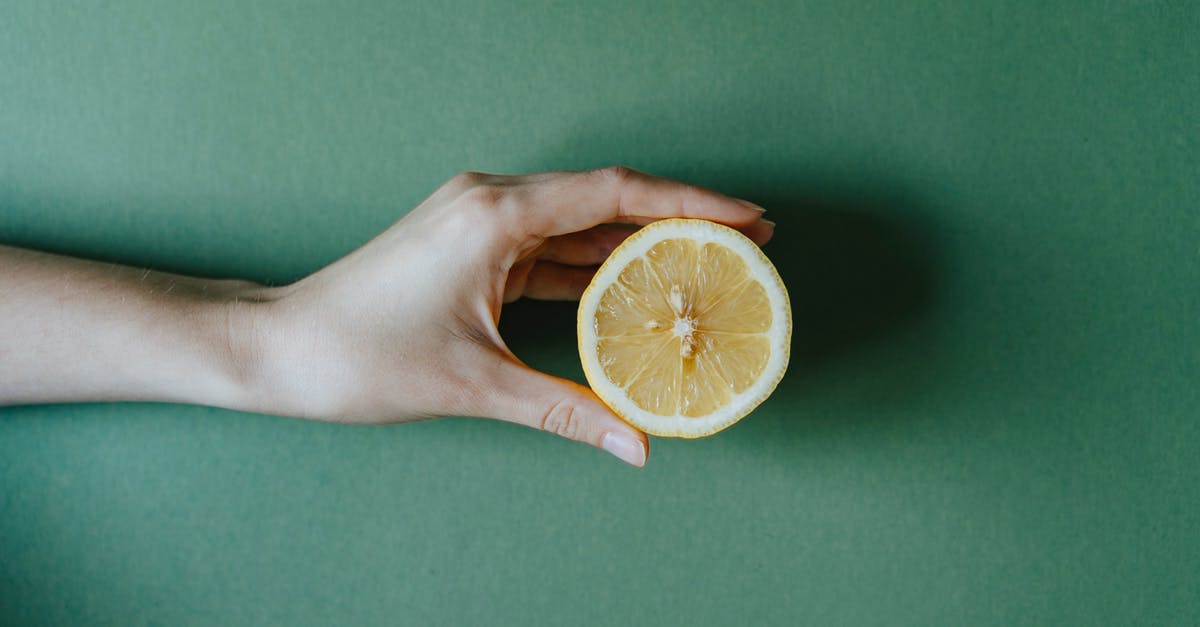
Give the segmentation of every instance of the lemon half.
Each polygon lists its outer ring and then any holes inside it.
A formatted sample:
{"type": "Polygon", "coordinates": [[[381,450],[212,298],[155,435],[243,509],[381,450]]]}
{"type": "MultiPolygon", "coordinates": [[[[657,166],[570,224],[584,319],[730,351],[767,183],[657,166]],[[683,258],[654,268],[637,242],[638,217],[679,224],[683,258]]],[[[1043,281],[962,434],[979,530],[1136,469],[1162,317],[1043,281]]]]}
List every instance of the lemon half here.
{"type": "Polygon", "coordinates": [[[666,219],[645,226],[622,243],[601,266],[581,298],[578,313],[579,350],[586,378],[593,391],[626,422],[650,434],[669,437],[696,438],[711,435],[742,419],[769,396],[782,378],[788,364],[791,333],[791,311],[787,292],[775,268],[755,243],[735,230],[706,220],[666,219]]]}

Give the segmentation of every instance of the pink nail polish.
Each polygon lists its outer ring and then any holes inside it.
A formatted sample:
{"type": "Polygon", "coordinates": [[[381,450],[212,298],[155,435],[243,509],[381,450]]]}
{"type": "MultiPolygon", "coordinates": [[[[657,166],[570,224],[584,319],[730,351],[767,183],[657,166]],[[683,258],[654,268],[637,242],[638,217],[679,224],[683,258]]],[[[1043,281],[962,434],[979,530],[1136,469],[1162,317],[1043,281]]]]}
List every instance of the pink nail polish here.
{"type": "Polygon", "coordinates": [[[602,448],[619,459],[633,466],[638,467],[644,466],[646,460],[645,451],[642,443],[623,433],[611,432],[605,435],[602,441],[602,448]]]}

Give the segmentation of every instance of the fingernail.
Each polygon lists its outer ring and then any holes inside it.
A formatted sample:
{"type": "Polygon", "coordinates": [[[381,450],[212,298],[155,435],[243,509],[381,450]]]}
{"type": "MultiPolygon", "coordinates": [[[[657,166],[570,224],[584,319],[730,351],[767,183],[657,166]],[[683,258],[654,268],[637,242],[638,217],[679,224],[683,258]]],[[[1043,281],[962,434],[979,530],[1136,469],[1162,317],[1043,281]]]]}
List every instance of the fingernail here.
{"type": "Polygon", "coordinates": [[[602,448],[619,459],[633,466],[638,467],[644,466],[646,460],[644,447],[641,442],[625,434],[614,432],[608,432],[602,440],[602,448]]]}
{"type": "Polygon", "coordinates": [[[776,227],[776,223],[773,221],[765,219],[760,219],[761,222],[768,225],[772,227],[776,227]]]}
{"type": "Polygon", "coordinates": [[[739,199],[735,199],[738,203],[747,208],[761,213],[765,212],[765,209],[757,205],[745,200],[739,199]]]}

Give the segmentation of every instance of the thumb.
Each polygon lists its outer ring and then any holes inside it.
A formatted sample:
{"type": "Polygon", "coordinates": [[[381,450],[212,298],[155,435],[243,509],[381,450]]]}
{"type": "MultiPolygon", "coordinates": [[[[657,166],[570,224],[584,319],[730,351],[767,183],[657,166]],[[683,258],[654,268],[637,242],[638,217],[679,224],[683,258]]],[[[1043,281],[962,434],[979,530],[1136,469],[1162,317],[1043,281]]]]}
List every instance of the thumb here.
{"type": "Polygon", "coordinates": [[[491,390],[480,412],[483,416],[521,424],[600,448],[631,465],[641,467],[646,463],[649,442],[643,433],[625,423],[606,407],[592,391],[582,385],[536,371],[514,360],[505,359],[490,382],[491,390]]]}

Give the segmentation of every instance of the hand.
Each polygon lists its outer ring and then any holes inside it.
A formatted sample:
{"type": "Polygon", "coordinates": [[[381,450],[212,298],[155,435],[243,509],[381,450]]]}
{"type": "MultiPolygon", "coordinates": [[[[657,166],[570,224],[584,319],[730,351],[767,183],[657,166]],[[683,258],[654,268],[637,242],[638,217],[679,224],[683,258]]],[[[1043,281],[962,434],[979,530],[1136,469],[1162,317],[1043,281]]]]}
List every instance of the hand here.
{"type": "Polygon", "coordinates": [[[551,172],[517,177],[468,173],[454,177],[393,226],[342,259],[293,284],[283,287],[248,291],[238,303],[235,345],[240,369],[252,378],[259,410],[308,418],[357,423],[401,422],[450,415],[492,418],[515,422],[600,447],[635,466],[644,465],[649,447],[645,435],[619,419],[586,387],[530,369],[509,351],[496,328],[503,304],[524,296],[537,299],[577,300],[599,265],[632,230],[611,223],[642,224],[668,217],[705,218],[733,226],[761,244],[770,238],[774,225],[761,219],[761,208],[703,189],[618,167],[586,172],[551,172]]]}

